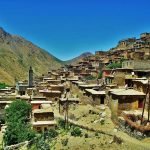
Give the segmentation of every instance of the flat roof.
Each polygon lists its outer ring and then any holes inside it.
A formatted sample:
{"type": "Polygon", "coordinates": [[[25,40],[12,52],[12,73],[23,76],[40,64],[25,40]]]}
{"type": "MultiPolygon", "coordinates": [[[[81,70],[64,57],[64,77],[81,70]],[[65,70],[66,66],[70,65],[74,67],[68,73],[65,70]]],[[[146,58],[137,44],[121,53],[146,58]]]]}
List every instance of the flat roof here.
{"type": "Polygon", "coordinates": [[[104,91],[98,91],[91,89],[86,89],[84,90],[94,95],[105,95],[107,93],[104,91]]]}
{"type": "Polygon", "coordinates": [[[52,78],[44,77],[43,80],[53,80],[55,78],[52,78]]]}
{"type": "Polygon", "coordinates": [[[31,101],[31,104],[52,104],[54,102],[50,101],[31,101]]]}
{"type": "Polygon", "coordinates": [[[74,78],[67,78],[68,81],[78,81],[80,79],[74,78]]]}
{"type": "Polygon", "coordinates": [[[150,72],[150,69],[139,70],[137,69],[138,70],[134,69],[133,71],[138,72],[150,72]]]}
{"type": "MultiPolygon", "coordinates": [[[[80,101],[80,99],[78,98],[68,98],[68,101],[80,101]]],[[[67,98],[60,98],[60,101],[67,101],[67,98]]]]}
{"type": "Polygon", "coordinates": [[[0,91],[11,91],[11,89],[5,88],[4,89],[0,89],[0,91]]]}
{"type": "Polygon", "coordinates": [[[56,125],[56,121],[54,120],[52,121],[40,121],[32,122],[33,127],[34,126],[43,125],[56,125]]]}
{"type": "Polygon", "coordinates": [[[132,96],[144,96],[146,95],[142,92],[137,91],[133,89],[126,89],[128,90],[124,89],[110,89],[112,90],[108,90],[112,93],[110,94],[118,95],[129,96],[127,95],[132,96]]]}
{"type": "Polygon", "coordinates": [[[148,84],[148,79],[146,80],[139,80],[135,79],[135,80],[132,81],[135,82],[133,81],[137,82],[141,82],[143,84],[148,84]]]}
{"type": "Polygon", "coordinates": [[[32,97],[32,99],[46,99],[46,97],[39,96],[36,96],[32,97]]]}
{"type": "Polygon", "coordinates": [[[40,93],[61,93],[61,91],[51,90],[45,90],[47,91],[43,90],[39,90],[40,93]]]}
{"type": "Polygon", "coordinates": [[[105,77],[115,78],[114,77],[114,75],[105,75],[105,77]]]}
{"type": "Polygon", "coordinates": [[[106,87],[116,87],[118,85],[114,84],[107,84],[106,87]]]}
{"type": "Polygon", "coordinates": [[[57,84],[59,85],[53,84],[49,85],[51,87],[64,87],[64,85],[62,84],[57,84]]]}
{"type": "Polygon", "coordinates": [[[41,104],[42,108],[45,109],[50,108],[52,106],[49,104],[41,104]]]}
{"type": "Polygon", "coordinates": [[[53,82],[62,81],[60,80],[51,79],[46,81],[48,82],[53,81],[51,82],[55,81],[53,82]]]}
{"type": "Polygon", "coordinates": [[[25,99],[30,99],[30,96],[25,95],[21,96],[22,95],[16,95],[16,98],[25,99]]]}
{"type": "Polygon", "coordinates": [[[101,87],[103,85],[93,84],[82,84],[84,85],[81,84],[78,86],[83,87],[87,88],[86,87],[88,88],[89,87],[93,88],[94,87],[101,87]]]}
{"type": "Polygon", "coordinates": [[[72,82],[79,85],[80,84],[87,84],[85,82],[79,81],[74,81],[72,82]]]}
{"type": "Polygon", "coordinates": [[[35,109],[34,108],[33,113],[46,113],[53,112],[52,107],[50,107],[46,109],[35,109]]]}
{"type": "Polygon", "coordinates": [[[12,103],[12,101],[0,101],[0,104],[8,104],[12,103]]]}

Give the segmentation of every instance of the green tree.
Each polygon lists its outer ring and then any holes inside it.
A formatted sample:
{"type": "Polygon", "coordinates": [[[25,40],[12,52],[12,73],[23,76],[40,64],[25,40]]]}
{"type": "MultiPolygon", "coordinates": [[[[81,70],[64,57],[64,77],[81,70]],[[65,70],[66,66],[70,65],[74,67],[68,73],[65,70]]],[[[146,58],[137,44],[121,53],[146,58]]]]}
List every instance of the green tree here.
{"type": "Polygon", "coordinates": [[[5,114],[6,125],[7,125],[6,131],[4,135],[4,141],[5,145],[10,145],[15,144],[26,141],[27,140],[31,140],[35,135],[33,131],[32,132],[31,127],[29,122],[29,118],[31,110],[31,105],[24,101],[20,100],[17,100],[15,101],[9,105],[10,106],[6,109],[5,114]]]}
{"type": "Polygon", "coordinates": [[[100,71],[98,75],[98,79],[101,79],[102,77],[102,71],[100,71]]]}
{"type": "Polygon", "coordinates": [[[0,83],[0,89],[4,89],[5,88],[9,86],[4,83],[0,83]]]}
{"type": "Polygon", "coordinates": [[[95,80],[97,78],[91,75],[88,76],[86,76],[85,79],[88,80],[95,80]]]}
{"type": "Polygon", "coordinates": [[[116,63],[114,62],[110,64],[107,66],[107,68],[112,69],[121,68],[122,67],[122,63],[116,63]]]}

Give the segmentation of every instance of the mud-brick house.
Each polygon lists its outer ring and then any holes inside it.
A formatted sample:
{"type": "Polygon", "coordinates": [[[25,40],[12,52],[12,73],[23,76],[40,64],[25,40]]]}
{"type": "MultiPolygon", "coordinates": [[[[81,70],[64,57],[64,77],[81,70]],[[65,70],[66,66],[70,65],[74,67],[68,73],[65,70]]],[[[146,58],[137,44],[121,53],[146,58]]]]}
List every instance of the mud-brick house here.
{"type": "Polygon", "coordinates": [[[137,79],[133,80],[133,88],[138,91],[140,92],[144,92],[146,95],[146,92],[148,84],[148,79],[144,78],[143,79],[141,78],[142,79],[137,79]]]}
{"type": "Polygon", "coordinates": [[[136,48],[130,48],[125,50],[124,51],[124,59],[133,60],[134,59],[135,49],[136,48]]]}
{"type": "Polygon", "coordinates": [[[111,85],[114,84],[118,86],[124,86],[125,84],[125,76],[129,74],[131,74],[132,70],[132,69],[117,68],[115,69],[103,69],[103,77],[105,81],[106,86],[107,85],[111,85]]]}
{"type": "Polygon", "coordinates": [[[43,104],[47,104],[47,105],[51,106],[52,102],[52,101],[38,100],[39,101],[35,100],[37,101],[31,101],[32,109],[32,110],[41,109],[43,104]]]}
{"type": "Polygon", "coordinates": [[[129,72],[126,72],[125,77],[125,84],[128,84],[129,87],[133,87],[133,81],[131,81],[137,78],[150,77],[150,61],[142,60],[127,60],[129,61],[124,61],[122,64],[122,69],[127,70],[129,70],[129,72]]]}
{"type": "Polygon", "coordinates": [[[27,89],[29,87],[27,82],[21,82],[21,81],[17,83],[16,86],[16,91],[17,95],[22,95],[20,96],[25,95],[26,95],[27,89]]]}
{"type": "Polygon", "coordinates": [[[48,72],[48,73],[50,77],[56,80],[58,79],[59,75],[58,73],[51,71],[48,72]]]}
{"type": "Polygon", "coordinates": [[[136,76],[140,78],[145,77],[150,77],[150,61],[148,60],[127,60],[129,61],[124,61],[122,64],[122,68],[127,69],[132,69],[134,71],[135,75],[138,75],[136,76]]]}
{"type": "Polygon", "coordinates": [[[102,72],[102,77],[104,81],[105,84],[108,85],[113,84],[114,77],[113,72],[116,70],[112,69],[103,69],[102,72]]]}
{"type": "Polygon", "coordinates": [[[122,62],[122,68],[126,68],[136,70],[143,70],[150,69],[150,61],[146,60],[130,60],[122,62]]]}
{"type": "Polygon", "coordinates": [[[48,86],[49,89],[53,91],[61,91],[61,94],[64,90],[64,85],[62,84],[54,85],[56,84],[52,84],[48,86]]]}
{"type": "Polygon", "coordinates": [[[146,41],[150,41],[150,33],[144,32],[146,33],[141,33],[140,35],[140,39],[146,41]]]}
{"type": "Polygon", "coordinates": [[[141,78],[150,78],[150,69],[143,69],[139,70],[141,69],[135,69],[137,70],[133,70],[138,77],[141,78]]]}
{"type": "Polygon", "coordinates": [[[112,74],[108,75],[105,75],[105,81],[106,85],[110,85],[114,84],[114,75],[112,74]]]}
{"type": "Polygon", "coordinates": [[[61,97],[61,91],[57,91],[45,89],[43,90],[39,90],[39,93],[43,95],[44,97],[49,98],[54,98],[55,99],[61,97]]]}
{"type": "MultiPolygon", "coordinates": [[[[101,63],[100,65],[102,66],[106,66],[110,64],[112,61],[112,60],[107,57],[108,58],[104,58],[101,63]]],[[[109,55],[109,54],[108,53],[108,55],[109,55]]]]}
{"type": "Polygon", "coordinates": [[[106,51],[105,51],[99,50],[101,51],[95,51],[95,55],[98,56],[102,57],[100,56],[106,56],[106,51]]]}
{"type": "Polygon", "coordinates": [[[56,126],[56,122],[54,118],[54,113],[50,107],[49,108],[45,110],[46,109],[35,109],[33,112],[33,116],[32,114],[33,118],[31,119],[33,119],[32,123],[33,127],[34,130],[38,132],[45,132],[50,129],[54,129],[56,126]]]}
{"type": "Polygon", "coordinates": [[[144,58],[145,52],[141,50],[135,50],[133,55],[133,59],[136,60],[143,60],[144,58]]]}
{"type": "Polygon", "coordinates": [[[85,92],[87,96],[91,96],[93,101],[92,100],[93,104],[98,105],[105,104],[106,103],[105,100],[106,92],[104,91],[97,91],[93,89],[85,89],[85,92]]]}
{"type": "Polygon", "coordinates": [[[99,72],[95,69],[86,69],[86,73],[95,77],[97,77],[98,73],[99,72]]]}
{"type": "Polygon", "coordinates": [[[111,89],[111,91],[110,89],[108,93],[110,97],[111,110],[112,108],[114,112],[115,111],[116,111],[116,114],[119,115],[120,115],[122,111],[127,110],[127,111],[130,110],[137,110],[142,108],[143,106],[143,102],[145,97],[145,93],[137,91],[133,89],[111,89]],[[115,109],[114,108],[115,105],[115,109]]]}

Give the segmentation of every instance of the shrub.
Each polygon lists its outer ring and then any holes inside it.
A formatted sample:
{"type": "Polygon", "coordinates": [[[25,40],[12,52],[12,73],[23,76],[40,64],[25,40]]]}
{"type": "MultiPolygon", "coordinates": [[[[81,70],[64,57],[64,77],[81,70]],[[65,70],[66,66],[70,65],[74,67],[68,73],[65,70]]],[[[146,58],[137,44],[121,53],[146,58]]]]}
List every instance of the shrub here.
{"type": "Polygon", "coordinates": [[[52,129],[51,128],[48,132],[48,137],[50,138],[54,138],[58,136],[58,132],[56,130],[52,129]]]}
{"type": "Polygon", "coordinates": [[[86,77],[85,76],[85,80],[93,80],[97,78],[91,75],[90,75],[86,77]]]}
{"type": "Polygon", "coordinates": [[[101,125],[104,125],[105,121],[106,120],[102,120],[100,121],[101,125]]]}
{"type": "Polygon", "coordinates": [[[102,71],[100,71],[98,75],[98,79],[101,79],[102,77],[102,71]]]}
{"type": "Polygon", "coordinates": [[[62,128],[65,128],[65,121],[61,119],[59,119],[58,122],[58,126],[62,128]]]}
{"type": "Polygon", "coordinates": [[[47,144],[43,137],[39,137],[41,138],[37,138],[36,143],[36,149],[39,150],[50,150],[50,147],[48,143],[47,144]]]}
{"type": "Polygon", "coordinates": [[[67,146],[68,142],[68,138],[62,140],[62,144],[63,146],[67,146]]]}
{"type": "Polygon", "coordinates": [[[107,68],[112,69],[121,68],[122,66],[122,64],[120,63],[114,63],[114,62],[110,64],[107,66],[107,68]]]}
{"type": "Polygon", "coordinates": [[[81,136],[82,134],[81,129],[78,127],[74,127],[71,132],[71,136],[81,136]]]}
{"type": "Polygon", "coordinates": [[[88,138],[88,134],[86,132],[85,134],[85,138],[88,138]]]}
{"type": "Polygon", "coordinates": [[[4,83],[0,83],[0,89],[4,89],[5,88],[9,86],[4,83]]]}
{"type": "Polygon", "coordinates": [[[98,136],[98,132],[97,133],[96,131],[95,136],[98,136]]]}

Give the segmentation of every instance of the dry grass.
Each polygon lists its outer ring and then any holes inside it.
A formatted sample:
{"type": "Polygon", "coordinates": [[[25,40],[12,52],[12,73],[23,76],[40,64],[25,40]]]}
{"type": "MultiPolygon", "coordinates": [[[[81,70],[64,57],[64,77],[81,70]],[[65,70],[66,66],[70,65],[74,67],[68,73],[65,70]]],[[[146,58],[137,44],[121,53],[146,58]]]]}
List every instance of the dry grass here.
{"type": "MultiPolygon", "coordinates": [[[[81,100],[82,105],[76,105],[76,107],[72,106],[69,106],[69,114],[70,118],[74,120],[80,124],[87,126],[90,128],[95,128],[93,129],[98,130],[106,132],[111,134],[116,135],[122,139],[123,140],[123,144],[118,144],[114,142],[110,144],[110,141],[112,141],[113,137],[104,134],[100,134],[96,135],[95,132],[88,131],[83,129],[82,132],[83,137],[74,137],[69,134],[70,133],[64,134],[60,134],[56,141],[55,140],[56,143],[54,149],[63,150],[91,150],[109,150],[107,149],[114,150],[149,150],[150,144],[150,139],[147,139],[140,141],[136,139],[131,137],[127,134],[119,130],[116,132],[113,130],[116,128],[111,119],[111,114],[110,110],[107,106],[105,110],[106,114],[104,124],[101,124],[98,120],[102,117],[97,113],[93,114],[89,113],[89,110],[94,110],[95,112],[99,111],[100,113],[99,107],[95,107],[89,104],[93,101],[89,98],[85,96],[83,96],[83,92],[79,91],[77,87],[73,87],[72,91],[73,91],[72,95],[78,95],[81,100]],[[66,146],[63,145],[61,141],[68,138],[68,142],[66,146]],[[89,138],[85,138],[85,133],[87,133],[89,138]]],[[[59,108],[56,109],[54,108],[56,112],[59,108]]]]}

